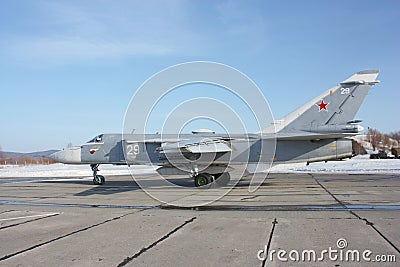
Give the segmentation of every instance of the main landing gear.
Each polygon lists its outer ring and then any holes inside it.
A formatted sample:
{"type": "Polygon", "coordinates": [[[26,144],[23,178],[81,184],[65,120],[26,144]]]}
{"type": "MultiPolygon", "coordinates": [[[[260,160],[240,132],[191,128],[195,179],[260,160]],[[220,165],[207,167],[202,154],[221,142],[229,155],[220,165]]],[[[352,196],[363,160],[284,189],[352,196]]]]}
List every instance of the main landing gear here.
{"type": "Polygon", "coordinates": [[[215,181],[219,186],[225,186],[229,183],[230,179],[230,174],[226,172],[227,173],[211,174],[205,173],[201,173],[195,176],[194,177],[194,182],[196,187],[204,187],[208,185],[209,185],[215,181]]]}
{"type": "Polygon", "coordinates": [[[100,175],[97,175],[97,171],[99,171],[98,166],[99,168],[99,164],[91,164],[90,166],[93,172],[93,184],[96,185],[101,185],[105,183],[105,179],[104,176],[100,175]]]}

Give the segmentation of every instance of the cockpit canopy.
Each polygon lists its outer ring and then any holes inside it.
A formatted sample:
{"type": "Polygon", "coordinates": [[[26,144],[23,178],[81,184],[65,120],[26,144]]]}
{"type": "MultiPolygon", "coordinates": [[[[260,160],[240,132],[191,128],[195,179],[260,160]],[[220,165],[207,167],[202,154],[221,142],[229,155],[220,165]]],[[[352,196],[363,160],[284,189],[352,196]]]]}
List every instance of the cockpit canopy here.
{"type": "Polygon", "coordinates": [[[103,138],[103,134],[101,134],[97,136],[87,142],[88,143],[98,143],[102,142],[103,138]]]}

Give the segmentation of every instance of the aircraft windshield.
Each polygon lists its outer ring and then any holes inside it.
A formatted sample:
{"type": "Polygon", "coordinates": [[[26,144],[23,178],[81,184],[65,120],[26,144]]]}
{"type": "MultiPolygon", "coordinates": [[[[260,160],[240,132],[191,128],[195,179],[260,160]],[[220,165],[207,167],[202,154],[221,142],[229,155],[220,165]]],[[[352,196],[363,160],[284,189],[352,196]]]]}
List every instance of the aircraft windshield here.
{"type": "Polygon", "coordinates": [[[88,143],[92,143],[101,142],[102,140],[103,134],[102,134],[100,135],[99,135],[92,139],[87,142],[88,143]]]}

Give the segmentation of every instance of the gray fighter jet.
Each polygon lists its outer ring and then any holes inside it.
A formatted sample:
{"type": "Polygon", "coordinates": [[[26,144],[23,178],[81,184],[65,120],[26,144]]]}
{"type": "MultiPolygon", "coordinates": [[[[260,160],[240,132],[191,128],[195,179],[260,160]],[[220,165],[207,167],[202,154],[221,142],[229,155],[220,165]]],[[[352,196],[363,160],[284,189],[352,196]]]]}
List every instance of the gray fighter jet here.
{"type": "Polygon", "coordinates": [[[359,124],[361,120],[353,120],[371,86],[379,82],[377,78],[378,70],[369,70],[359,72],[318,96],[280,120],[274,121],[269,127],[258,133],[247,133],[238,135],[218,134],[208,130],[197,130],[190,134],[171,135],[149,134],[100,134],[81,146],[73,147],[54,153],[51,157],[56,161],[67,164],[90,164],[93,172],[93,181],[97,186],[106,182],[103,176],[97,174],[99,164],[134,165],[150,164],[160,166],[157,170],[162,175],[166,174],[170,175],[186,173],[193,177],[196,187],[206,186],[215,181],[218,185],[226,185],[230,180],[230,172],[238,166],[245,166],[247,173],[253,173],[267,169],[272,165],[285,163],[327,161],[348,158],[352,156],[352,144],[349,137],[357,134],[363,129],[359,124]]]}

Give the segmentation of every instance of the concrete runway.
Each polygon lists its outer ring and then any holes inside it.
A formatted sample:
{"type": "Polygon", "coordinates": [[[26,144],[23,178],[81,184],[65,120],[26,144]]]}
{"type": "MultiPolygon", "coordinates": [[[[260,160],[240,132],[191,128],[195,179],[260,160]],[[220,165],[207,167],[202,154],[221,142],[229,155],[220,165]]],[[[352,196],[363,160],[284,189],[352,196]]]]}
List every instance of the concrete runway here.
{"type": "MultiPolygon", "coordinates": [[[[400,177],[384,175],[271,174],[256,192],[248,193],[248,182],[241,182],[228,194],[212,204],[198,208],[176,208],[161,204],[146,194],[127,176],[108,177],[105,186],[93,186],[90,179],[0,178],[0,266],[318,266],[400,266],[400,177]],[[356,254],[352,255],[354,250],[359,251],[360,260],[356,261],[356,254]],[[393,261],[383,263],[376,260],[393,261]]],[[[200,190],[192,188],[198,198],[211,199],[220,189],[200,190]]],[[[172,188],[156,188],[160,194],[178,199],[182,196],[172,188]]],[[[185,179],[180,179],[180,183],[193,183],[185,179]]],[[[152,179],[149,174],[143,179],[152,179]]]]}

